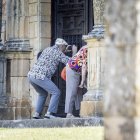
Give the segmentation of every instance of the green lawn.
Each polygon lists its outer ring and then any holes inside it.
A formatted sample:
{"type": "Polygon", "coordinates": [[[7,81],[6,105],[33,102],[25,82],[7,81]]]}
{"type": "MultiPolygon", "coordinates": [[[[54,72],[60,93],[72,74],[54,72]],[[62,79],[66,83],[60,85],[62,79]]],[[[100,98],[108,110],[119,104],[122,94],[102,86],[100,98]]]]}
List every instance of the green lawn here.
{"type": "Polygon", "coordinates": [[[0,140],[103,140],[104,134],[104,128],[102,127],[73,127],[71,128],[36,128],[14,129],[6,129],[1,128],[0,131],[0,140]]]}

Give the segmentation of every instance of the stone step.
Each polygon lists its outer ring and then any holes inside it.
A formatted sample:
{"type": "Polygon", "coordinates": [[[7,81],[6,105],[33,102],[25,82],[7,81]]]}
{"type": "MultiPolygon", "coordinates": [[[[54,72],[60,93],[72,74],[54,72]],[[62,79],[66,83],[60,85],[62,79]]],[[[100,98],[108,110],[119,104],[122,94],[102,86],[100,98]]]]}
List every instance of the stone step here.
{"type": "Polygon", "coordinates": [[[1,120],[0,123],[0,128],[45,128],[62,127],[69,127],[86,126],[103,126],[103,118],[95,117],[91,117],[93,118],[71,118],[73,119],[65,118],[46,119],[42,119],[34,120],[36,119],[24,120],[1,120]]]}

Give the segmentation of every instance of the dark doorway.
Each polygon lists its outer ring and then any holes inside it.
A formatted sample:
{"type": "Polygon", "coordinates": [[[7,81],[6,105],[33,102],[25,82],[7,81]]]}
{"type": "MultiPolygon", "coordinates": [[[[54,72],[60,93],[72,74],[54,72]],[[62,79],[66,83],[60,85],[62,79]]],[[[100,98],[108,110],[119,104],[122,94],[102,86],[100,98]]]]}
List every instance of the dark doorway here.
{"type": "MultiPolygon", "coordinates": [[[[59,37],[65,39],[70,45],[74,44],[79,47],[77,48],[79,49],[82,45],[82,35],[86,34],[90,31],[92,30],[93,22],[93,4],[92,6],[93,0],[52,0],[52,44],[54,44],[55,39],[59,37]]],[[[58,109],[58,114],[64,115],[65,116],[64,112],[65,98],[65,92],[66,88],[65,85],[65,81],[60,78],[60,73],[62,69],[65,66],[62,64],[60,64],[58,69],[55,75],[54,74],[53,80],[57,86],[58,86],[61,91],[62,92],[58,109]]]]}

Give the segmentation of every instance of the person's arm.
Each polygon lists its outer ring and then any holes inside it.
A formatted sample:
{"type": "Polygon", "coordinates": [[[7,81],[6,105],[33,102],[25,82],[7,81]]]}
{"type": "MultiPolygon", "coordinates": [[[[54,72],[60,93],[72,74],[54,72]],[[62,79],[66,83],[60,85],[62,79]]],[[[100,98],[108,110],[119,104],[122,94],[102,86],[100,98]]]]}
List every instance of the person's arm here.
{"type": "Polygon", "coordinates": [[[66,65],[68,62],[69,59],[71,59],[62,52],[60,52],[59,58],[58,58],[60,62],[64,63],[66,65]]]}
{"type": "Polygon", "coordinates": [[[81,79],[82,77],[81,82],[79,86],[81,88],[85,87],[84,86],[84,83],[86,79],[87,71],[87,65],[84,63],[83,62],[81,73],[82,76],[81,79]]]}

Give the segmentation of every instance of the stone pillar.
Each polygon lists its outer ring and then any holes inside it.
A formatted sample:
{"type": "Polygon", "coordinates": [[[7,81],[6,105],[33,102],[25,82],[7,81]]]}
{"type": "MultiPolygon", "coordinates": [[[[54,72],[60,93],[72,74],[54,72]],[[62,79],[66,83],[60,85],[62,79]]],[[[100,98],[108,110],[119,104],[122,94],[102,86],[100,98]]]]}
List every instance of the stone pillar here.
{"type": "Polygon", "coordinates": [[[29,15],[28,0],[20,1],[22,0],[7,0],[6,3],[6,41],[6,46],[9,51],[9,49],[24,50],[29,50],[30,45],[27,45],[29,41],[29,15]]]}
{"type": "Polygon", "coordinates": [[[103,27],[104,21],[104,0],[93,0],[93,6],[94,24],[93,31],[92,31],[87,35],[89,36],[83,36],[83,40],[84,38],[87,43],[88,47],[88,82],[87,80],[88,86],[88,91],[84,96],[83,100],[81,104],[80,116],[82,117],[99,116],[103,116],[103,93],[102,95],[103,87],[103,71],[104,49],[104,41],[103,37],[104,31],[103,27]]]}
{"type": "Polygon", "coordinates": [[[88,36],[83,36],[83,39],[87,42],[88,48],[88,75],[87,88],[88,92],[84,95],[83,100],[81,103],[81,107],[80,114],[81,117],[88,117],[99,116],[103,116],[103,93],[102,95],[103,87],[103,83],[104,79],[103,75],[104,67],[103,69],[104,51],[104,27],[100,25],[96,26],[94,26],[94,28],[92,32],[90,32],[88,36]]]}
{"type": "MultiPolygon", "coordinates": [[[[139,76],[138,71],[136,75],[136,66],[138,69],[140,61],[136,63],[136,58],[140,51],[136,50],[136,36],[137,26],[136,22],[137,18],[136,5],[139,7],[136,2],[137,0],[132,1],[126,0],[127,1],[118,0],[116,1],[112,0],[108,0],[106,4],[106,15],[105,15],[108,25],[107,35],[106,40],[106,57],[105,88],[104,108],[105,124],[105,140],[135,140],[135,122],[134,118],[136,114],[135,105],[135,101],[136,91],[140,93],[135,85],[136,79],[138,80],[139,76]]],[[[140,136],[139,138],[136,140],[140,140],[140,136]]]]}
{"type": "Polygon", "coordinates": [[[101,25],[99,24],[104,25],[104,12],[105,0],[93,0],[93,8],[94,14],[93,12],[94,18],[94,25],[101,25]]]}

